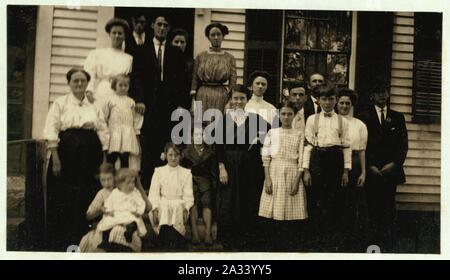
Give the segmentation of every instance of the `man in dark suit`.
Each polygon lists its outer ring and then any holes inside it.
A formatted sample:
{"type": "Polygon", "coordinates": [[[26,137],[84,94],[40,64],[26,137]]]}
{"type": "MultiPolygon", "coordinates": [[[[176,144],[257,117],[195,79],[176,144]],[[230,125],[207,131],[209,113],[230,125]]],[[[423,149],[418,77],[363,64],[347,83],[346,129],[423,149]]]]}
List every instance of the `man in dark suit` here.
{"type": "Polygon", "coordinates": [[[319,105],[318,104],[317,96],[314,96],[314,94],[313,89],[320,85],[324,84],[325,80],[324,76],[320,73],[316,72],[311,75],[310,76],[308,81],[307,90],[308,97],[304,105],[304,111],[305,123],[306,121],[310,115],[312,115],[316,113],[320,113],[321,109],[319,105]]]}
{"type": "MultiPolygon", "coordinates": [[[[184,68],[184,60],[180,49],[171,45],[166,39],[169,29],[169,24],[166,16],[156,16],[151,25],[153,32],[153,37],[146,36],[142,49],[135,48],[134,65],[138,64],[133,70],[132,79],[133,89],[136,90],[129,95],[137,102],[137,108],[144,108],[144,122],[142,130],[142,154],[141,161],[142,183],[145,189],[149,187],[151,178],[155,167],[164,164],[160,159],[165,143],[171,140],[171,131],[173,124],[171,121],[172,112],[182,105],[184,90],[182,81],[186,80],[184,68]]],[[[133,45],[131,40],[131,52],[133,45]]]]}
{"type": "Polygon", "coordinates": [[[368,131],[368,141],[366,151],[366,156],[367,178],[366,187],[371,228],[370,237],[373,244],[380,246],[382,251],[388,251],[392,250],[394,239],[394,223],[396,211],[395,197],[397,185],[405,182],[405,174],[403,169],[403,165],[408,151],[408,138],[404,115],[388,108],[387,103],[389,97],[388,86],[384,85],[378,85],[372,91],[370,95],[374,105],[368,111],[361,113],[360,119],[366,124],[368,131]]]}

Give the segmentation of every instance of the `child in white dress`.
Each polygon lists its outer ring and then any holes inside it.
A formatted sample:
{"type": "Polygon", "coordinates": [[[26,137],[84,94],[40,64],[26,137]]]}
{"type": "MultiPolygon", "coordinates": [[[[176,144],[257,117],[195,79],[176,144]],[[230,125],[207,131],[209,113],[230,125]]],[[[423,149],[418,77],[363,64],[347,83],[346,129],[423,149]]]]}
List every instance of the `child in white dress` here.
{"type": "Polygon", "coordinates": [[[262,149],[262,158],[265,171],[265,177],[264,188],[261,195],[259,211],[259,216],[266,218],[267,222],[270,226],[269,230],[270,232],[271,246],[276,245],[278,249],[288,249],[293,250],[292,245],[299,245],[294,243],[298,237],[298,230],[299,225],[297,221],[307,219],[305,191],[302,181],[303,170],[302,167],[302,156],[304,143],[303,132],[300,130],[292,128],[292,122],[296,113],[295,104],[285,100],[280,109],[280,114],[281,127],[272,129],[267,134],[264,145],[262,149]]]}
{"type": "Polygon", "coordinates": [[[108,153],[108,162],[114,165],[119,157],[122,168],[129,167],[129,159],[130,155],[137,156],[140,152],[139,142],[138,139],[143,122],[143,115],[136,112],[135,109],[135,101],[128,96],[128,92],[130,84],[130,78],[126,75],[121,74],[112,79],[111,86],[115,92],[105,102],[103,110],[107,121],[110,134],[110,139],[108,153]]]}
{"type": "Polygon", "coordinates": [[[147,232],[145,225],[142,218],[146,208],[146,203],[142,197],[141,193],[135,186],[136,182],[137,172],[131,169],[125,168],[121,168],[118,172],[115,178],[115,182],[117,186],[105,202],[104,216],[97,226],[97,230],[103,232],[103,242],[98,246],[101,248],[107,247],[109,242],[109,233],[112,228],[117,225],[123,225],[127,228],[124,234],[127,242],[131,241],[134,231],[138,231],[139,236],[144,236],[147,232]]]}
{"type": "Polygon", "coordinates": [[[149,215],[152,226],[154,230],[158,235],[161,245],[177,247],[181,246],[184,241],[185,231],[185,225],[187,221],[190,210],[194,203],[192,174],[190,170],[179,166],[181,155],[180,149],[172,143],[167,143],[164,152],[168,164],[164,166],[156,168],[152,178],[149,194],[149,200],[153,208],[149,215]]]}

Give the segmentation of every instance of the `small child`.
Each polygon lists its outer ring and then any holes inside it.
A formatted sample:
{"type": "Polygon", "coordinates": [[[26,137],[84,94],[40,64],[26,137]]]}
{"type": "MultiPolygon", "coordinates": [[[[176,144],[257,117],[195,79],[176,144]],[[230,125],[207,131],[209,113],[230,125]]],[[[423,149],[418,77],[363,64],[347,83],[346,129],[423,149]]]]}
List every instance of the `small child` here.
{"type": "Polygon", "coordinates": [[[197,224],[198,216],[198,210],[202,209],[202,215],[205,226],[205,240],[206,245],[211,245],[213,244],[211,232],[212,218],[213,194],[216,188],[216,183],[218,179],[218,165],[214,153],[211,148],[206,145],[203,140],[203,129],[200,127],[199,129],[193,128],[192,133],[193,143],[187,146],[183,151],[183,159],[181,165],[191,170],[193,178],[194,205],[191,210],[191,215],[192,243],[197,244],[200,242],[198,234],[197,224]]]}
{"type": "Polygon", "coordinates": [[[297,111],[294,102],[285,101],[281,106],[279,115],[281,123],[281,127],[272,129],[267,133],[262,151],[262,157],[265,173],[264,190],[262,191],[259,210],[259,216],[269,219],[268,224],[271,225],[267,232],[270,235],[268,240],[275,249],[288,250],[292,250],[293,245],[297,246],[299,221],[307,218],[305,190],[302,181],[303,170],[302,165],[302,158],[304,143],[303,131],[297,129],[293,129],[292,122],[297,111]]]}
{"type": "Polygon", "coordinates": [[[112,228],[117,225],[122,225],[126,227],[126,230],[124,236],[127,242],[131,242],[133,234],[137,229],[140,237],[144,236],[147,232],[142,216],[145,213],[146,203],[142,197],[141,193],[135,186],[136,182],[137,172],[131,169],[123,168],[116,173],[115,181],[117,188],[113,190],[111,194],[105,203],[105,213],[102,219],[97,226],[97,230],[103,232],[103,240],[99,247],[100,248],[107,248],[109,244],[109,233],[112,228]]]}
{"type": "Polygon", "coordinates": [[[129,158],[130,154],[134,156],[139,155],[140,151],[138,138],[143,122],[143,115],[136,112],[134,100],[127,96],[130,84],[130,79],[127,75],[121,74],[112,79],[111,86],[115,93],[105,102],[103,110],[107,121],[110,134],[110,139],[108,153],[108,162],[114,165],[118,158],[120,159],[122,169],[123,168],[129,167],[129,158]]]}
{"type": "Polygon", "coordinates": [[[181,151],[174,143],[167,143],[164,150],[165,156],[167,161],[167,165],[156,168],[152,178],[149,194],[149,201],[153,207],[149,215],[152,226],[158,237],[160,245],[173,248],[177,248],[184,247],[185,243],[184,237],[186,232],[185,227],[188,218],[189,212],[194,203],[192,173],[187,169],[179,166],[181,158],[181,151]]]}

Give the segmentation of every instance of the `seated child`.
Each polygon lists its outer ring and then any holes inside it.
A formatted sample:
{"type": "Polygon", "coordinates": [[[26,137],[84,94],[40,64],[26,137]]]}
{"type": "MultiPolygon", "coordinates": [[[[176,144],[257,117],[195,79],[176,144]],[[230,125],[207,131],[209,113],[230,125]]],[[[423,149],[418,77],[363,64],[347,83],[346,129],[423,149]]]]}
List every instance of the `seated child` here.
{"type": "Polygon", "coordinates": [[[149,215],[152,226],[158,237],[161,243],[165,243],[169,235],[177,238],[169,238],[177,240],[166,245],[177,247],[183,243],[186,230],[185,227],[190,209],[194,203],[192,180],[192,175],[190,170],[184,168],[179,165],[181,157],[181,151],[174,143],[168,143],[165,147],[164,151],[168,164],[164,166],[156,168],[152,178],[149,194],[149,198],[150,202],[153,207],[149,215]]]}
{"type": "Polygon", "coordinates": [[[97,226],[97,230],[103,232],[103,240],[99,247],[102,248],[108,247],[110,230],[117,225],[124,225],[126,228],[124,235],[127,242],[131,241],[134,231],[138,230],[139,236],[143,236],[147,233],[145,225],[141,216],[145,213],[146,204],[139,191],[135,186],[137,172],[131,169],[123,168],[118,171],[115,181],[117,188],[113,190],[111,194],[105,203],[105,213],[102,219],[97,226]]]}

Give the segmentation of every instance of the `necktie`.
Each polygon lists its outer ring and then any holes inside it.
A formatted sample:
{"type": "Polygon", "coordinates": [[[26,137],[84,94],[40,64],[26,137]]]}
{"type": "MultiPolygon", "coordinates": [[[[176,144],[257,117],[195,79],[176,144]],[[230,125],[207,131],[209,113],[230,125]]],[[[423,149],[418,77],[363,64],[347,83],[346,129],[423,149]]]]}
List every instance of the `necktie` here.
{"type": "Polygon", "coordinates": [[[158,67],[158,78],[161,82],[162,78],[161,80],[162,64],[162,44],[163,43],[159,42],[158,55],[157,53],[158,67]]]}
{"type": "Polygon", "coordinates": [[[322,111],[321,107],[317,101],[315,103],[317,106],[316,113],[320,113],[322,111]]]}
{"type": "Polygon", "coordinates": [[[332,116],[332,112],[324,112],[324,116],[327,117],[331,117],[332,116]]]}
{"type": "Polygon", "coordinates": [[[381,109],[381,126],[384,126],[385,122],[385,120],[384,109],[381,109]]]}

